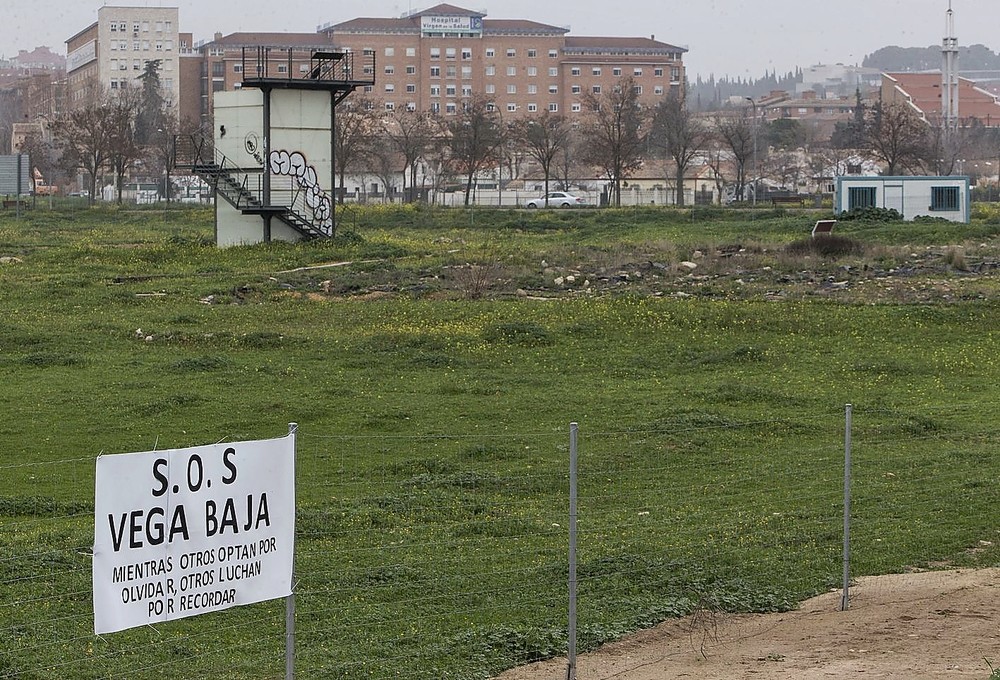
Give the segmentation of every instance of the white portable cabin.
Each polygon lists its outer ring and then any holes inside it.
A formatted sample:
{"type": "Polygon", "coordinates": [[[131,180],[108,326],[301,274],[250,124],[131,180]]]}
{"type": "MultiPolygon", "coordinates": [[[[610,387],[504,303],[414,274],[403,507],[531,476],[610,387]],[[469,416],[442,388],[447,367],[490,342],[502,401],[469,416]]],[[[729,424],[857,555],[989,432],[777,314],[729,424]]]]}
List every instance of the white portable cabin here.
{"type": "Polygon", "coordinates": [[[971,199],[969,178],[964,176],[843,176],[837,178],[834,210],[838,214],[858,208],[873,207],[897,210],[905,220],[912,220],[920,216],[941,217],[954,222],[968,223],[970,219],[971,199]]]}

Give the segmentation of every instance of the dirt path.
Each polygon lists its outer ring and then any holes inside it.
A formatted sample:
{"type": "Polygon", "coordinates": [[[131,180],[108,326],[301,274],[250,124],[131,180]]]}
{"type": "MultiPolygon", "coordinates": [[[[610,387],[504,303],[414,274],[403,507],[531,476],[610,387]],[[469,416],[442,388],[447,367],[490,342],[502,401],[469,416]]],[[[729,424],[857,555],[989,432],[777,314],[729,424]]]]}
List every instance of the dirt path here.
{"type": "MultiPolygon", "coordinates": [[[[810,680],[838,678],[947,678],[957,680],[987,680],[991,674],[984,657],[1000,668],[1000,569],[914,573],[861,579],[852,589],[849,611],[839,612],[840,591],[816,597],[794,612],[759,616],[691,617],[667,623],[578,658],[577,680],[664,680],[668,679],[729,680],[740,678],[759,680],[810,680]]],[[[560,659],[508,671],[496,680],[566,680],[567,661],[560,659]]]]}

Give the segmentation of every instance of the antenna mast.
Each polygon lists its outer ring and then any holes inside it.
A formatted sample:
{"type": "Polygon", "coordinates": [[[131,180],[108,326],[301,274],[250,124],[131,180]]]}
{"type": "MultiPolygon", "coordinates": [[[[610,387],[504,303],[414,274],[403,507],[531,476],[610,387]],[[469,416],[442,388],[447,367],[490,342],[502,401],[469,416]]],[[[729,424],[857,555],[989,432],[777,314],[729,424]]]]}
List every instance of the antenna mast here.
{"type": "Polygon", "coordinates": [[[955,36],[955,26],[951,0],[949,0],[949,5],[946,17],[946,35],[943,41],[942,53],[943,57],[941,99],[942,97],[942,118],[941,123],[944,130],[950,132],[958,127],[959,117],[958,49],[958,40],[955,36]]]}

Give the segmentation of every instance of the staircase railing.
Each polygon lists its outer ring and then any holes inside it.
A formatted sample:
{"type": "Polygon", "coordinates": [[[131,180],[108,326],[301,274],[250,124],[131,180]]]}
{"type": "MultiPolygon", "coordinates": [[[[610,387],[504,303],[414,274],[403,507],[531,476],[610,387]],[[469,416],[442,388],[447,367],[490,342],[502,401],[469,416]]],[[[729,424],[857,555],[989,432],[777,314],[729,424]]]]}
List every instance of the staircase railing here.
{"type": "Polygon", "coordinates": [[[288,212],[277,216],[292,227],[316,237],[333,237],[332,211],[333,207],[328,194],[311,190],[299,182],[297,178],[286,176],[272,176],[271,194],[273,203],[288,207],[288,212]]]}
{"type": "Polygon", "coordinates": [[[198,135],[188,135],[175,138],[175,168],[189,170],[203,179],[221,196],[235,208],[245,213],[268,212],[303,235],[310,238],[329,237],[333,235],[332,220],[327,220],[325,211],[333,210],[328,197],[311,193],[294,177],[271,175],[270,205],[263,205],[263,167],[242,167],[232,161],[212,146],[206,138],[198,135]]]}

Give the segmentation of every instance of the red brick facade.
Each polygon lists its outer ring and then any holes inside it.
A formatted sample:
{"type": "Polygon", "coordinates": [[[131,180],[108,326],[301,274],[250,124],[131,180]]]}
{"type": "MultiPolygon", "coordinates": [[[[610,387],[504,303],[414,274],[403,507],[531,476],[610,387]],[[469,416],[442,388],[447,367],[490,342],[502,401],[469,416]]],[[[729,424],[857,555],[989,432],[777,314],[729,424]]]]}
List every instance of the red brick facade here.
{"type": "Polygon", "coordinates": [[[567,35],[568,29],[522,20],[492,20],[479,13],[448,5],[441,5],[401,18],[360,18],[320,29],[338,48],[359,52],[374,52],[376,63],[375,83],[369,94],[383,101],[386,108],[404,107],[454,114],[473,96],[485,96],[502,112],[517,116],[550,111],[571,116],[583,109],[583,97],[588,93],[604,93],[624,77],[633,77],[643,104],[654,105],[673,88],[682,88],[685,76],[682,58],[686,50],[650,38],[576,37],[567,35]]]}

